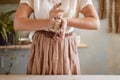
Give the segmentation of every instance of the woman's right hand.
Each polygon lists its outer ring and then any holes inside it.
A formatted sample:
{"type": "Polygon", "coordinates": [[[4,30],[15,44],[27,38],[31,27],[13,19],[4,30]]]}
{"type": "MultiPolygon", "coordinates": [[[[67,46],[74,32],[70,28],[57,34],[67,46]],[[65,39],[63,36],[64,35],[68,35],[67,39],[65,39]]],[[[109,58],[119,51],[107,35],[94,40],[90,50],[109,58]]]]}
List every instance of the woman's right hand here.
{"type": "Polygon", "coordinates": [[[61,18],[62,14],[60,14],[64,12],[64,10],[62,9],[60,9],[61,3],[54,5],[53,7],[49,12],[49,19],[50,25],[54,25],[56,19],[61,18]]]}
{"type": "Polygon", "coordinates": [[[67,27],[67,20],[63,18],[60,20],[62,20],[61,25],[59,30],[60,32],[53,37],[53,39],[58,40],[63,40],[65,37],[65,35],[67,27]]]}

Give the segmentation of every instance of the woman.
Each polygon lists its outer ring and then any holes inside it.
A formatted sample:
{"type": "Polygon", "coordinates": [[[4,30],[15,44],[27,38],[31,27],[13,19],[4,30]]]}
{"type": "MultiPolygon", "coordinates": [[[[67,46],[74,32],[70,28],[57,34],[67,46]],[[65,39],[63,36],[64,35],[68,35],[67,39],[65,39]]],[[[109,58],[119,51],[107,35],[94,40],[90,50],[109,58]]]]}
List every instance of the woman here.
{"type": "Polygon", "coordinates": [[[76,75],[80,74],[80,69],[78,55],[76,45],[75,34],[73,34],[73,27],[81,29],[84,29],[95,30],[99,28],[99,19],[96,11],[92,4],[92,1],[90,0],[21,0],[14,19],[14,28],[17,30],[31,31],[35,31],[35,33],[33,37],[33,40],[31,48],[27,70],[27,74],[31,74],[46,75],[50,74],[51,75],[76,75]],[[56,32],[52,31],[51,30],[56,22],[56,19],[61,19],[61,23],[60,30],[62,31],[59,35],[58,36],[56,32]],[[30,19],[29,17],[32,12],[34,13],[35,19],[30,19]],[[78,18],[80,12],[81,13],[86,17],[82,18],[78,18]],[[61,33],[63,33],[65,34],[61,34],[61,33]],[[61,17],[62,15],[62,19],[61,17]]]}

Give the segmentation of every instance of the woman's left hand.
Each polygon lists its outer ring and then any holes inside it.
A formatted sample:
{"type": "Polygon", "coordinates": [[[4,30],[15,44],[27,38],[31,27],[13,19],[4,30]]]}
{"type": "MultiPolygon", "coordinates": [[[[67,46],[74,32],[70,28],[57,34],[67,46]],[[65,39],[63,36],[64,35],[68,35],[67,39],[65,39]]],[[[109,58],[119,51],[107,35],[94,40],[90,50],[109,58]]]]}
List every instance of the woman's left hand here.
{"type": "Polygon", "coordinates": [[[63,18],[61,19],[62,21],[61,22],[61,26],[59,30],[61,32],[57,34],[53,37],[55,40],[61,40],[65,38],[65,35],[67,27],[67,20],[63,18]]]}

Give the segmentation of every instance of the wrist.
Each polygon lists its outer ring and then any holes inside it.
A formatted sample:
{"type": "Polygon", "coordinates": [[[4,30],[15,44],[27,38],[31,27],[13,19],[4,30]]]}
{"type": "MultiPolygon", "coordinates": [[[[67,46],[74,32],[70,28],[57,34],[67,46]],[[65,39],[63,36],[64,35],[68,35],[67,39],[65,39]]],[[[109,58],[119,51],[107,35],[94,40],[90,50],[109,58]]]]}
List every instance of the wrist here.
{"type": "Polygon", "coordinates": [[[48,26],[49,28],[53,26],[52,20],[50,19],[48,19],[48,26]]]}

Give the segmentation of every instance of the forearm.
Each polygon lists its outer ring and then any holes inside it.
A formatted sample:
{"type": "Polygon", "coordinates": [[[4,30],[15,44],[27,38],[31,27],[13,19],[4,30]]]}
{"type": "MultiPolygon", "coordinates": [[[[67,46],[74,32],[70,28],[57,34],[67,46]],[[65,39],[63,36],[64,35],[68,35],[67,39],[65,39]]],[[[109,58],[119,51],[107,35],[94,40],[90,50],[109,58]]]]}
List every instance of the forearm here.
{"type": "Polygon", "coordinates": [[[99,28],[100,24],[99,19],[94,18],[90,17],[87,17],[83,18],[79,19],[81,18],[77,18],[67,19],[68,23],[68,26],[72,26],[77,28],[82,29],[95,30],[99,28]]]}
{"type": "Polygon", "coordinates": [[[49,20],[47,19],[36,19],[22,18],[16,18],[18,19],[14,19],[14,26],[15,30],[28,31],[33,31],[40,30],[44,29],[49,28],[50,24],[49,25],[49,20]]]}

